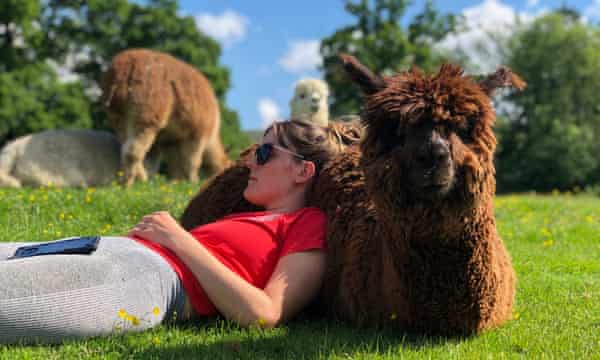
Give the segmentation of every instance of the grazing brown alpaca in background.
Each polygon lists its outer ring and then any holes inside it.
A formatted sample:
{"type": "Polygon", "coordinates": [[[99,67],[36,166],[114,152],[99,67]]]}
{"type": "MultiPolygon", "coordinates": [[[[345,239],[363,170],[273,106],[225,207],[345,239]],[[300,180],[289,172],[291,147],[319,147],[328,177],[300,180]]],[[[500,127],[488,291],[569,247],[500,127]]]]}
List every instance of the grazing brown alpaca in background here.
{"type": "Polygon", "coordinates": [[[125,50],[115,56],[102,82],[103,95],[102,102],[107,112],[109,126],[116,131],[122,145],[121,152],[125,183],[129,185],[138,179],[144,181],[148,178],[142,165],[144,157],[153,145],[158,147],[158,151],[167,161],[168,173],[171,178],[186,179],[195,182],[198,178],[198,172],[204,157],[214,172],[219,172],[229,165],[229,161],[220,138],[220,116],[219,105],[213,90],[206,78],[193,67],[167,54],[143,49],[125,50]]]}
{"type": "MultiPolygon", "coordinates": [[[[366,95],[362,121],[367,129],[360,147],[351,147],[330,161],[317,178],[309,195],[308,204],[321,207],[328,216],[328,259],[327,272],[319,302],[327,314],[356,325],[373,326],[387,325],[430,334],[467,335],[497,326],[510,319],[515,291],[515,277],[509,256],[497,232],[493,212],[495,185],[493,158],[496,141],[492,128],[495,118],[489,95],[496,88],[502,86],[524,87],[524,83],[507,69],[501,69],[479,83],[464,75],[458,67],[445,64],[436,75],[427,76],[417,71],[403,73],[387,78],[377,77],[352,57],[342,56],[346,70],[366,95]]],[[[183,215],[189,226],[195,218],[208,223],[230,212],[241,211],[247,203],[240,199],[247,176],[230,172],[228,176],[217,177],[192,202],[183,215]],[[239,189],[238,197],[217,193],[231,188],[239,189]]]]}

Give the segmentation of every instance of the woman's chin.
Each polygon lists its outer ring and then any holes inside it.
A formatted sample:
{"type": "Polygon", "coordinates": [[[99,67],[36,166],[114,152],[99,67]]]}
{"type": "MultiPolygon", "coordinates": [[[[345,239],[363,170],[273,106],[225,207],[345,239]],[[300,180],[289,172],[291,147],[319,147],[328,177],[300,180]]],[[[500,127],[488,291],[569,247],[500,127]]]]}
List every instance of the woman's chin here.
{"type": "Polygon", "coordinates": [[[256,197],[252,192],[253,191],[248,191],[248,189],[246,189],[243,194],[243,198],[247,201],[254,205],[261,206],[260,202],[256,197]]]}

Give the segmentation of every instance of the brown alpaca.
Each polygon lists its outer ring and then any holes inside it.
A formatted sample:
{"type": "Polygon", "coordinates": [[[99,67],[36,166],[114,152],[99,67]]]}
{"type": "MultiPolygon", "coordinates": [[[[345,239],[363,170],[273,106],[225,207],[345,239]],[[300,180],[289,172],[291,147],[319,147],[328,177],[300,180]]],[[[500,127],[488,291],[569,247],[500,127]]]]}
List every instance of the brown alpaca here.
{"type": "Polygon", "coordinates": [[[206,78],[191,66],[167,54],[143,49],[133,49],[124,51],[116,55],[102,81],[103,96],[102,102],[108,115],[108,124],[117,134],[122,144],[121,153],[125,183],[130,186],[136,179],[147,181],[147,175],[142,164],[145,156],[152,146],[157,146],[158,150],[167,160],[169,177],[194,181],[198,180],[198,172],[204,156],[214,172],[222,171],[229,163],[220,138],[220,116],[219,105],[212,88],[206,78]]]}
{"type": "MultiPolygon", "coordinates": [[[[331,315],[357,325],[376,326],[389,325],[412,331],[450,335],[468,335],[500,325],[511,317],[515,288],[515,277],[509,256],[496,230],[493,209],[495,187],[493,153],[496,143],[492,128],[495,116],[489,95],[498,86],[524,87],[524,83],[507,69],[502,69],[478,83],[463,75],[459,67],[443,65],[438,74],[427,76],[415,70],[387,78],[377,77],[352,57],[342,56],[346,70],[366,95],[362,120],[367,130],[359,149],[353,146],[332,160],[316,180],[308,204],[320,206],[328,215],[328,268],[320,298],[321,306],[331,315]]],[[[212,200],[196,208],[198,217],[211,222],[201,214],[216,205],[223,211],[238,211],[240,200],[220,197],[212,191],[245,185],[245,179],[239,175],[220,178],[230,184],[218,183],[218,177],[198,197],[212,200]],[[229,207],[221,199],[231,200],[229,207]]],[[[186,211],[188,220],[194,216],[186,211]]],[[[213,213],[214,218],[224,215],[213,213]]]]}

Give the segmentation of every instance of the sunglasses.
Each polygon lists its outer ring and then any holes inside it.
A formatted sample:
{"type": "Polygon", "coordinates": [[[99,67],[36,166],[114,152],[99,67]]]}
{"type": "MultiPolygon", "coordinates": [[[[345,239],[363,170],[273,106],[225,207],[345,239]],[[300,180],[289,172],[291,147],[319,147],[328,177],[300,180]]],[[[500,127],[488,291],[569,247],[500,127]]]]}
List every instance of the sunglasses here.
{"type": "Polygon", "coordinates": [[[263,165],[267,163],[270,159],[273,153],[274,149],[284,152],[303,160],[305,159],[305,157],[278,145],[270,143],[263,143],[257,147],[255,151],[256,163],[259,165],[263,165]]]}

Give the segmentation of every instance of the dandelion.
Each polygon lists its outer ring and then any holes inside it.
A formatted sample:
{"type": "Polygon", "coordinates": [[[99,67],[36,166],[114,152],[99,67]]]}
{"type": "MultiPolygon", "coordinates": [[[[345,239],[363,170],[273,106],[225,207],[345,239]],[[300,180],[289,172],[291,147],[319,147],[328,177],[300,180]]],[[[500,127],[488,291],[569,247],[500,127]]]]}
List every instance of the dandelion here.
{"type": "Polygon", "coordinates": [[[94,193],[96,190],[94,187],[90,187],[88,188],[87,189],[87,193],[90,194],[94,193]]]}
{"type": "Polygon", "coordinates": [[[160,313],[160,309],[158,307],[154,307],[152,311],[153,315],[158,316],[160,313]]]}
{"type": "Polygon", "coordinates": [[[191,189],[187,191],[187,195],[189,196],[193,195],[193,191],[191,189]]]}
{"type": "Polygon", "coordinates": [[[118,177],[120,178],[124,176],[124,172],[122,171],[118,171],[117,174],[118,177]]]}
{"type": "Polygon", "coordinates": [[[542,235],[547,237],[550,236],[551,236],[551,232],[547,229],[549,228],[543,227],[540,231],[542,235]]]}
{"type": "Polygon", "coordinates": [[[70,194],[69,193],[66,197],[66,200],[71,200],[72,199],[72,195],[70,194]]]}
{"type": "Polygon", "coordinates": [[[86,194],[85,202],[87,203],[91,203],[92,199],[91,196],[87,195],[86,194]]]}
{"type": "Polygon", "coordinates": [[[126,319],[127,315],[128,315],[126,311],[124,309],[120,309],[118,312],[118,316],[123,319],[126,319]]]}
{"type": "Polygon", "coordinates": [[[64,213],[60,213],[59,216],[59,218],[60,220],[64,220],[65,218],[65,214],[64,213]]]}
{"type": "Polygon", "coordinates": [[[152,341],[155,345],[159,345],[161,343],[161,339],[157,336],[153,337],[152,341]]]}
{"type": "Polygon", "coordinates": [[[390,320],[394,320],[397,319],[397,315],[396,313],[392,313],[390,316],[390,320]]]}
{"type": "Polygon", "coordinates": [[[549,239],[545,241],[544,240],[543,245],[544,247],[548,247],[553,245],[554,244],[554,240],[553,239],[549,239]]]}
{"type": "Polygon", "coordinates": [[[31,194],[28,199],[29,199],[30,202],[34,202],[36,200],[36,196],[32,194],[31,194]]]}
{"type": "Polygon", "coordinates": [[[520,313],[516,312],[515,314],[514,312],[513,319],[515,320],[519,320],[520,316],[520,313]]]}
{"type": "Polygon", "coordinates": [[[131,321],[134,326],[139,326],[140,324],[140,322],[138,318],[134,316],[131,321]]]}
{"type": "Polygon", "coordinates": [[[260,318],[256,321],[259,326],[264,327],[266,323],[266,321],[264,319],[260,318]]]}
{"type": "Polygon", "coordinates": [[[585,218],[585,221],[590,224],[592,224],[594,221],[593,217],[591,215],[587,215],[585,218]]]}

